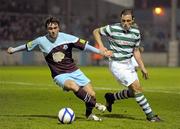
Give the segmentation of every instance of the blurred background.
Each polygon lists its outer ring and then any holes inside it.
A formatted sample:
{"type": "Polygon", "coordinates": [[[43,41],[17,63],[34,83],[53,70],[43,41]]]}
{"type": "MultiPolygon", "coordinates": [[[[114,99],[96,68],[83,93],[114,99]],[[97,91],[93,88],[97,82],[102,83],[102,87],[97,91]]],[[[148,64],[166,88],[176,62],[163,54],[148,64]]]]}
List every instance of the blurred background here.
{"type": "MultiPolygon", "coordinates": [[[[94,40],[92,36],[92,32],[95,28],[109,24],[115,23],[120,21],[119,17],[121,11],[125,8],[134,8],[135,20],[141,30],[142,38],[142,42],[141,44],[144,48],[144,52],[142,53],[145,64],[149,66],[162,66],[175,67],[180,66],[180,49],[179,45],[180,35],[180,2],[177,0],[1,0],[0,11],[0,65],[44,65],[45,63],[42,53],[37,51],[29,52],[20,52],[13,55],[8,55],[5,50],[10,46],[14,47],[18,45],[23,44],[37,37],[46,33],[44,26],[44,21],[48,15],[53,15],[59,18],[61,22],[61,30],[87,40],[91,41],[91,45],[95,45],[94,40]]],[[[74,50],[74,58],[78,65],[106,65],[108,60],[90,53],[85,53],[74,50]]],[[[106,43],[106,44],[108,48],[108,43],[106,43]]]]}

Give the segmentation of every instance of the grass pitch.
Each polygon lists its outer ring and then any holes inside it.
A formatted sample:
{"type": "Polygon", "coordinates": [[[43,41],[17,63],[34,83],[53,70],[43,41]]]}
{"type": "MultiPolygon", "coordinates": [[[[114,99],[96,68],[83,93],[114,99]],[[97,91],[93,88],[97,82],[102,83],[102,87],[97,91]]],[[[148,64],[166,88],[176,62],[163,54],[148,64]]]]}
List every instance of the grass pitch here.
{"type": "MultiPolygon", "coordinates": [[[[141,74],[139,72],[139,77],[144,90],[144,93],[154,112],[158,114],[164,121],[159,123],[151,123],[146,120],[145,116],[138,105],[136,103],[134,99],[130,99],[121,101],[116,101],[113,107],[112,113],[107,112],[101,113],[94,109],[94,112],[104,120],[100,122],[89,121],[85,119],[84,114],[85,108],[83,102],[76,98],[72,92],[64,92],[59,87],[55,85],[50,76],[50,72],[47,67],[23,67],[0,67],[0,129],[94,129],[158,129],[180,129],[180,77],[180,68],[148,68],[150,79],[145,81],[141,78],[141,74]],[[75,111],[76,119],[71,125],[64,125],[58,122],[57,117],[58,111],[63,107],[70,107],[75,111]]],[[[104,93],[112,91],[113,92],[120,90],[124,87],[118,84],[109,71],[107,67],[81,67],[81,69],[92,81],[96,94],[98,102],[105,103],[104,97],[104,93]]]]}

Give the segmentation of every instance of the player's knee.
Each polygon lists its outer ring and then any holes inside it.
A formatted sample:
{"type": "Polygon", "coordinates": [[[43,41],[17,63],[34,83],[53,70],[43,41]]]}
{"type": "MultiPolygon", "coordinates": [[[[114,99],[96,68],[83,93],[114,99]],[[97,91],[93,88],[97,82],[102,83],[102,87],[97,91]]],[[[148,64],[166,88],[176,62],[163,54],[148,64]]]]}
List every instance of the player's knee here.
{"type": "Polygon", "coordinates": [[[94,98],[95,98],[96,93],[95,95],[95,91],[92,90],[88,90],[87,93],[94,98]]]}
{"type": "Polygon", "coordinates": [[[134,88],[134,93],[142,93],[143,92],[142,87],[139,86],[134,88]]]}
{"type": "Polygon", "coordinates": [[[135,85],[134,83],[131,87],[132,90],[134,94],[143,92],[142,87],[139,85],[135,85]]]}
{"type": "Polygon", "coordinates": [[[136,87],[136,92],[139,93],[143,92],[142,87],[140,86],[138,87],[136,87]]]}
{"type": "Polygon", "coordinates": [[[95,98],[96,95],[94,91],[91,91],[91,96],[95,98]]]}
{"type": "Polygon", "coordinates": [[[84,87],[83,87],[86,92],[90,95],[95,98],[95,94],[96,95],[94,90],[93,89],[91,84],[90,83],[88,84],[84,87]]]}

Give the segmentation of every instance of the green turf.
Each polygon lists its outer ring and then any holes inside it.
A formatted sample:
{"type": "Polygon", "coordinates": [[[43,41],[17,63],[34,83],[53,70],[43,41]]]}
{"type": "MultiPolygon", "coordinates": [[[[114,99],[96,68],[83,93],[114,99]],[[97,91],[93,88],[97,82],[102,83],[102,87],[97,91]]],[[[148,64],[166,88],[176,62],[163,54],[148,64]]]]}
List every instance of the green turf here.
{"type": "MultiPolygon", "coordinates": [[[[73,92],[64,92],[57,86],[53,82],[50,76],[50,72],[47,67],[27,67],[0,67],[0,129],[94,129],[158,129],[180,129],[180,68],[148,68],[150,79],[146,81],[141,78],[141,74],[139,73],[141,84],[143,85],[144,93],[152,106],[153,110],[165,121],[160,123],[151,123],[146,120],[144,114],[133,99],[118,101],[114,104],[112,113],[104,112],[106,113],[100,113],[94,109],[94,111],[97,115],[103,118],[102,122],[87,121],[84,116],[84,104],[71,93],[73,92]],[[57,112],[63,107],[70,107],[75,111],[76,119],[71,125],[64,125],[59,123],[57,119],[57,112]]],[[[103,96],[106,91],[115,91],[124,87],[118,84],[109,71],[107,67],[80,67],[92,81],[96,92],[97,100],[102,103],[105,103],[103,96]]]]}

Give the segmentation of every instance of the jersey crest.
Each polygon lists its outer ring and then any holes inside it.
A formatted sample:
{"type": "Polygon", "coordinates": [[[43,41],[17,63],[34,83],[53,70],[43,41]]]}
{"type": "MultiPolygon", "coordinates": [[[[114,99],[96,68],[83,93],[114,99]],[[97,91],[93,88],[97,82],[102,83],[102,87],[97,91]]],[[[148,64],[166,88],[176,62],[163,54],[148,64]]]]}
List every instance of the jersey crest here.
{"type": "Polygon", "coordinates": [[[54,62],[60,62],[64,59],[65,55],[64,53],[60,52],[55,52],[57,53],[53,53],[52,55],[54,62]]]}

